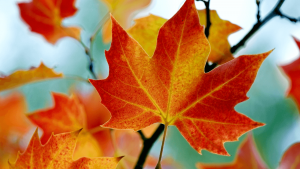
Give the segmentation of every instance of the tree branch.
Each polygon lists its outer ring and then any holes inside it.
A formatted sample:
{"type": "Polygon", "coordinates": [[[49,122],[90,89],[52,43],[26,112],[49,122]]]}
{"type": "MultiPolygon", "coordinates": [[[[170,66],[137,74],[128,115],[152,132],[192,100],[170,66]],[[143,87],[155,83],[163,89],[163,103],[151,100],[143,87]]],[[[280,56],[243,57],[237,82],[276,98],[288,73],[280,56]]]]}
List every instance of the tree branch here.
{"type": "MultiPolygon", "coordinates": [[[[198,1],[202,1],[204,4],[206,8],[206,21],[205,34],[208,40],[209,35],[209,31],[212,23],[211,24],[210,15],[210,0],[204,1],[206,0],[195,0],[198,1]]],[[[214,69],[217,65],[216,63],[212,63],[211,66],[207,61],[205,67],[205,72],[208,72],[214,69]]]]}
{"type": "Polygon", "coordinates": [[[147,139],[141,130],[139,130],[138,133],[143,141],[147,140],[147,139]]]}
{"type": "Polygon", "coordinates": [[[155,141],[157,140],[164,130],[164,125],[162,124],[160,124],[156,131],[154,133],[150,138],[147,138],[145,139],[143,144],[143,148],[141,152],[135,167],[135,169],[143,169],[143,166],[150,151],[155,141]]]}
{"type": "MultiPolygon", "coordinates": [[[[245,45],[245,44],[250,37],[255,33],[265,24],[269,21],[276,16],[281,16],[279,17],[285,18],[293,22],[300,22],[300,18],[297,18],[299,19],[289,17],[281,13],[280,9],[283,4],[285,0],[279,0],[277,4],[273,10],[261,21],[260,22],[259,10],[257,16],[258,20],[256,24],[253,27],[245,36],[240,42],[235,45],[236,46],[231,47],[231,53],[235,53],[238,49],[245,45]]],[[[259,3],[258,6],[259,8],[259,3]]]]}
{"type": "Polygon", "coordinates": [[[257,22],[261,22],[260,19],[260,0],[256,0],[257,8],[257,22]]]}
{"type": "Polygon", "coordinates": [[[92,76],[92,78],[97,79],[96,73],[94,72],[93,65],[93,59],[91,55],[90,49],[80,40],[81,41],[79,41],[82,46],[83,46],[89,62],[89,70],[92,76]]]}

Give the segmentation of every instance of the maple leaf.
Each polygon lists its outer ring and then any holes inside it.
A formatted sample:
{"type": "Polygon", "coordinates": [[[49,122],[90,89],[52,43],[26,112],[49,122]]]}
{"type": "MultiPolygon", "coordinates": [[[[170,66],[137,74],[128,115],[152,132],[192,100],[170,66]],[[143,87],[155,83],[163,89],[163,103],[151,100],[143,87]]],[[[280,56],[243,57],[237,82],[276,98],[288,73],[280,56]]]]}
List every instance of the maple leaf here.
{"type": "Polygon", "coordinates": [[[281,159],[278,169],[298,169],[300,166],[299,160],[300,156],[300,144],[299,142],[292,145],[286,150],[281,159]]]}
{"type": "Polygon", "coordinates": [[[66,27],[62,25],[62,20],[75,14],[77,10],[74,5],[75,5],[75,0],[33,0],[27,3],[23,2],[18,4],[20,10],[20,14],[22,18],[30,27],[31,31],[42,35],[49,43],[54,44],[61,38],[68,36],[80,40],[80,29],[76,27],[66,27]]]}
{"type": "MultiPolygon", "coordinates": [[[[234,59],[234,58],[230,50],[230,45],[228,41],[228,36],[233,33],[236,32],[242,28],[237,25],[233,24],[229,21],[220,19],[220,18],[217,13],[216,10],[210,10],[210,16],[211,22],[210,33],[208,39],[210,43],[211,47],[211,52],[208,58],[208,61],[215,63],[222,64],[234,59]]],[[[206,26],[206,11],[205,9],[203,10],[198,10],[199,17],[200,19],[200,23],[206,26]]]]}
{"type": "MultiPolygon", "coordinates": [[[[141,150],[143,144],[141,139],[138,133],[128,130],[115,130],[111,131],[110,129],[106,128],[102,128],[98,125],[101,125],[108,121],[111,116],[110,113],[103,104],[98,104],[102,101],[100,97],[96,90],[89,93],[80,93],[79,91],[77,95],[85,110],[87,119],[87,127],[89,131],[97,141],[102,151],[105,156],[125,156],[119,164],[117,168],[120,169],[134,168],[141,150]]],[[[157,128],[159,124],[152,125],[141,130],[146,138],[150,138],[151,136],[157,128]]],[[[152,160],[155,157],[149,156],[152,160]]],[[[166,161],[163,159],[164,165],[166,161]]]]}
{"type": "MultiPolygon", "coordinates": [[[[240,27],[228,21],[220,19],[216,11],[214,10],[210,10],[211,22],[209,41],[211,46],[211,52],[207,60],[215,63],[222,64],[233,59],[234,58],[230,51],[230,45],[227,39],[229,35],[241,29],[240,27]]],[[[158,16],[153,15],[149,15],[149,16],[141,18],[135,20],[135,25],[130,28],[127,32],[140,44],[148,55],[151,56],[153,55],[156,47],[156,43],[159,30],[161,27],[167,20],[158,16]]],[[[198,14],[200,19],[200,24],[206,25],[206,10],[198,10],[198,14]]]]}
{"type": "MultiPolygon", "coordinates": [[[[288,90],[288,96],[292,96],[295,100],[298,106],[298,110],[299,109],[300,101],[300,90],[298,86],[300,85],[300,80],[299,76],[300,70],[300,56],[298,59],[291,63],[286,65],[282,66],[281,67],[285,73],[289,78],[291,82],[291,85],[289,89],[288,90]]],[[[294,38],[295,41],[299,49],[300,49],[300,40],[294,38]]]]}
{"type": "Polygon", "coordinates": [[[91,133],[93,137],[98,143],[102,152],[104,156],[110,156],[114,155],[114,149],[112,143],[111,133],[109,129],[100,127],[100,125],[104,124],[111,117],[110,113],[107,109],[103,104],[98,104],[101,102],[101,98],[95,90],[90,93],[85,93],[77,91],[76,90],[76,94],[85,111],[86,117],[86,124],[87,130],[91,133]]]}
{"type": "Polygon", "coordinates": [[[15,153],[17,149],[19,149],[18,141],[34,126],[30,122],[25,115],[26,111],[26,103],[24,98],[21,94],[17,93],[13,93],[4,97],[0,97],[0,134],[0,169],[9,169],[7,162],[10,156],[11,159],[11,153],[15,153]]]}
{"type": "Polygon", "coordinates": [[[0,117],[1,115],[0,121],[0,142],[4,143],[1,140],[5,140],[12,134],[21,136],[27,132],[29,131],[29,130],[32,126],[30,122],[26,117],[25,115],[26,109],[26,103],[24,98],[21,94],[17,93],[13,93],[13,94],[3,98],[0,97],[0,117]]]}
{"type": "MultiPolygon", "coordinates": [[[[146,7],[150,4],[151,0],[137,0],[139,1],[133,0],[102,0],[108,7],[109,10],[115,17],[120,23],[122,27],[126,28],[126,29],[130,27],[132,19],[136,13],[138,11],[146,7]]],[[[108,20],[103,26],[102,34],[103,36],[103,42],[108,44],[111,40],[112,36],[111,27],[112,29],[112,24],[110,20],[108,20]]]]}
{"type": "Polygon", "coordinates": [[[15,164],[9,164],[12,169],[16,168],[20,169],[31,168],[45,168],[66,169],[70,168],[87,169],[115,169],[122,157],[106,157],[90,158],[84,157],[77,160],[73,162],[72,155],[76,144],[76,140],[81,130],[73,132],[65,133],[54,135],[53,134],[45,145],[41,145],[37,130],[36,130],[26,150],[23,154],[18,154],[17,160],[16,160],[15,164]]]}
{"type": "Polygon", "coordinates": [[[243,141],[238,149],[235,160],[231,163],[223,164],[206,164],[198,163],[196,164],[197,168],[202,169],[254,169],[252,168],[259,169],[267,169],[267,167],[263,160],[261,158],[258,151],[254,141],[253,138],[252,134],[248,134],[244,141],[243,141]]]}
{"type": "Polygon", "coordinates": [[[136,22],[135,23],[132,27],[127,30],[128,34],[132,36],[143,48],[148,55],[148,56],[152,56],[154,53],[156,47],[158,32],[159,34],[159,30],[162,26],[162,25],[168,20],[152,14],[149,14],[151,15],[145,17],[134,20],[136,22]]]}
{"type": "Polygon", "coordinates": [[[55,73],[51,68],[46,67],[42,62],[39,67],[35,68],[34,67],[29,70],[19,70],[15,72],[8,76],[0,76],[0,91],[1,91],[14,88],[29,83],[33,82],[47,79],[52,78],[59,78],[64,76],[60,73],[60,74],[55,73]]]}
{"type": "Polygon", "coordinates": [[[73,131],[78,129],[83,128],[83,132],[79,135],[78,142],[74,155],[74,159],[84,156],[88,156],[90,157],[103,155],[97,141],[93,137],[90,133],[87,132],[86,121],[86,115],[83,107],[78,100],[74,95],[69,98],[68,96],[61,94],[53,93],[54,107],[47,109],[39,110],[27,116],[32,122],[38,126],[43,129],[43,135],[41,139],[42,144],[45,144],[50,137],[52,133],[56,134],[61,133],[73,131]]]}
{"type": "Polygon", "coordinates": [[[271,52],[255,55],[244,55],[218,67],[209,73],[204,73],[204,68],[210,49],[209,44],[203,32],[204,28],[200,25],[194,0],[187,0],[178,12],[161,27],[158,37],[157,47],[152,58],[147,55],[139,44],[127,34],[112,16],[112,25],[113,37],[110,50],[105,52],[110,69],[108,78],[103,80],[90,80],[102,98],[102,102],[111,112],[112,116],[110,120],[102,126],[119,129],[131,129],[138,130],[155,123],[162,123],[166,125],[175,125],[190,144],[195,149],[200,153],[203,148],[215,154],[228,155],[224,147],[224,141],[236,141],[240,135],[263,124],[252,120],[246,116],[238,113],[233,108],[238,103],[247,100],[246,92],[250,89],[261,63],[271,52]]]}

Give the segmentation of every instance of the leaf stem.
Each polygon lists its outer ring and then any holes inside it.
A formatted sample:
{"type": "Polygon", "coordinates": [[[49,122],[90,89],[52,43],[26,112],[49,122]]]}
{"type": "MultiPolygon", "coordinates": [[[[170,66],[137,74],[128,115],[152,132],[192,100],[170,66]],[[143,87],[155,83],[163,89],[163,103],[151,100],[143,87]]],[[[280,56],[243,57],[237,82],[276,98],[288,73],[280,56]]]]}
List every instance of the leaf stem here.
{"type": "Polygon", "coordinates": [[[156,167],[154,168],[157,169],[162,169],[161,165],[161,161],[163,152],[164,145],[166,137],[167,130],[168,126],[168,124],[165,124],[164,132],[163,137],[161,148],[161,149],[158,162],[156,167]]]}
{"type": "Polygon", "coordinates": [[[109,18],[110,12],[106,12],[108,13],[102,18],[98,24],[97,28],[93,34],[92,35],[90,39],[90,40],[92,43],[99,32],[102,28],[104,24],[109,18]]]}
{"type": "Polygon", "coordinates": [[[88,130],[88,131],[90,134],[94,134],[100,131],[107,130],[107,128],[104,128],[100,126],[95,127],[93,128],[88,130]]]}
{"type": "MultiPolygon", "coordinates": [[[[300,22],[300,18],[298,18],[298,19],[287,16],[283,14],[282,13],[280,10],[281,7],[285,1],[286,0],[279,0],[277,4],[273,10],[261,21],[260,22],[260,17],[259,12],[258,10],[257,17],[257,22],[252,28],[245,36],[245,37],[241,39],[242,40],[235,45],[236,46],[231,47],[231,53],[234,53],[243,46],[245,45],[245,44],[248,40],[255,33],[265,24],[269,21],[276,16],[281,16],[279,17],[285,18],[291,21],[292,22],[300,22]]],[[[259,7],[259,3],[256,2],[258,7],[259,7]]],[[[259,8],[258,9],[259,11],[259,8]]]]}
{"type": "Polygon", "coordinates": [[[145,140],[144,140],[143,144],[143,148],[141,152],[137,162],[135,166],[135,169],[143,169],[143,166],[150,151],[155,141],[157,140],[164,130],[165,125],[161,124],[159,126],[150,138],[148,138],[145,140]]]}

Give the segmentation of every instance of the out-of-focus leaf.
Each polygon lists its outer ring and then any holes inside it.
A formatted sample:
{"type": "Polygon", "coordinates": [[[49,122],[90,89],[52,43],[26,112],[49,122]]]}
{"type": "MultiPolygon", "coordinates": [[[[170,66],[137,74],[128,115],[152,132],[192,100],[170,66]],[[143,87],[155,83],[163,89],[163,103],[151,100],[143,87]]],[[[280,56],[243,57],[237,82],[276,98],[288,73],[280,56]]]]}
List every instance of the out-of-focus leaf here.
{"type": "Polygon", "coordinates": [[[33,126],[27,118],[25,114],[27,110],[26,109],[26,103],[24,98],[21,94],[17,93],[13,93],[5,97],[0,97],[0,169],[8,169],[9,166],[7,162],[9,158],[13,156],[12,153],[16,153],[19,148],[18,142],[33,126]]]}
{"type": "Polygon", "coordinates": [[[52,78],[59,78],[64,76],[60,73],[61,74],[58,74],[53,71],[54,70],[47,67],[42,63],[41,63],[39,67],[35,68],[34,67],[28,70],[19,70],[15,72],[10,75],[6,76],[0,76],[0,91],[10,89],[33,82],[38,81],[44,80],[52,78]]]}
{"type": "Polygon", "coordinates": [[[54,135],[52,135],[45,145],[41,144],[38,134],[36,130],[25,152],[21,154],[19,154],[15,163],[10,165],[11,169],[39,168],[65,169],[71,169],[75,168],[82,169],[115,169],[118,163],[122,157],[106,157],[90,158],[84,157],[79,159],[74,162],[72,158],[74,149],[76,145],[76,141],[79,134],[81,130],[73,132],[65,133],[54,135]]]}
{"type": "Polygon", "coordinates": [[[289,147],[283,155],[283,156],[279,165],[279,168],[277,169],[296,169],[300,168],[300,143],[298,142],[289,147]]]}
{"type": "Polygon", "coordinates": [[[56,93],[53,93],[54,107],[44,110],[39,110],[33,113],[28,116],[31,121],[38,126],[42,128],[44,133],[41,139],[42,144],[45,144],[50,137],[52,133],[56,134],[61,133],[73,131],[78,129],[83,128],[83,132],[79,135],[78,142],[76,149],[74,153],[74,159],[84,156],[93,157],[97,156],[101,156],[102,154],[101,150],[97,142],[90,133],[87,132],[86,123],[86,115],[82,105],[80,104],[78,100],[74,95],[69,98],[65,95],[56,93]]]}
{"type": "MultiPolygon", "coordinates": [[[[97,140],[102,151],[105,156],[124,156],[124,157],[118,166],[118,169],[129,169],[134,168],[135,165],[142,147],[142,141],[138,133],[133,131],[125,130],[111,130],[107,128],[102,128],[99,126],[106,122],[111,116],[109,112],[104,105],[100,104],[101,100],[96,90],[89,93],[78,93],[79,100],[80,100],[84,107],[87,115],[87,125],[90,132],[92,132],[93,137],[97,140]]],[[[155,124],[157,125],[152,125],[143,129],[142,132],[144,133],[145,137],[149,138],[154,132],[159,124],[155,124]]],[[[148,158],[154,159],[158,160],[151,156],[148,158]]],[[[147,161],[145,165],[148,165],[147,161]]]]}
{"type": "Polygon", "coordinates": [[[234,110],[235,105],[248,99],[246,94],[254,81],[257,72],[262,62],[272,51],[256,55],[244,55],[218,67],[209,73],[204,73],[204,69],[210,49],[209,44],[204,34],[204,28],[200,25],[196,8],[193,0],[187,0],[180,10],[169,20],[164,24],[159,33],[156,51],[151,59],[139,44],[127,34],[124,30],[112,16],[113,28],[113,38],[110,50],[105,53],[110,68],[108,78],[104,80],[90,80],[101,96],[103,104],[112,112],[112,118],[102,126],[118,129],[130,129],[139,130],[154,123],[162,123],[168,125],[175,125],[194,149],[200,153],[202,149],[221,155],[229,155],[224,147],[224,142],[237,140],[243,133],[263,125],[263,123],[256,122],[234,110]]]}
{"type": "MultiPolygon", "coordinates": [[[[183,169],[183,167],[171,157],[164,157],[161,162],[161,165],[163,169],[183,169]]],[[[150,169],[155,168],[157,164],[158,158],[156,158],[152,156],[148,156],[145,163],[145,167],[143,168],[148,169],[150,169]]]]}
{"type": "MultiPolygon", "coordinates": [[[[300,55],[299,58],[291,63],[287,65],[281,66],[281,67],[287,75],[289,78],[291,82],[291,84],[288,92],[288,96],[290,96],[295,99],[296,102],[298,106],[299,109],[300,105],[300,87],[299,89],[300,83],[300,55]]],[[[300,40],[294,38],[295,41],[299,49],[300,49],[300,40]]]]}
{"type": "MultiPolygon", "coordinates": [[[[211,27],[210,27],[208,40],[209,40],[211,47],[211,52],[208,58],[208,61],[215,63],[222,64],[234,59],[234,58],[230,51],[230,45],[228,41],[228,36],[233,33],[241,29],[242,28],[237,25],[233,24],[229,21],[220,19],[220,18],[215,10],[210,10],[211,27]]],[[[200,23],[206,26],[206,10],[198,10],[199,17],[200,19],[200,23]]]]}
{"type": "Polygon", "coordinates": [[[267,167],[263,160],[261,158],[257,150],[255,143],[251,134],[249,134],[245,140],[241,144],[239,149],[237,153],[236,152],[236,157],[234,161],[230,163],[220,164],[211,164],[197,163],[196,165],[198,169],[255,169],[267,169],[267,167]]]}
{"type": "MultiPolygon", "coordinates": [[[[210,28],[209,40],[211,47],[211,52],[207,60],[215,63],[222,64],[231,60],[234,58],[230,51],[230,45],[227,38],[231,34],[241,29],[240,27],[228,21],[220,19],[216,11],[214,10],[210,10],[210,15],[212,24],[210,28]]],[[[135,24],[127,31],[133,38],[139,42],[149,56],[153,56],[156,46],[157,38],[159,30],[161,27],[167,20],[163,18],[153,15],[149,15],[149,16],[141,18],[135,20],[135,24]]],[[[198,14],[202,25],[206,25],[206,10],[198,10],[198,14]]]]}
{"type": "Polygon", "coordinates": [[[30,2],[23,2],[18,4],[20,10],[20,14],[22,18],[29,26],[32,32],[35,32],[42,35],[50,43],[55,44],[60,38],[68,36],[80,40],[80,29],[76,27],[66,27],[62,25],[62,20],[67,17],[73,16],[77,10],[75,7],[75,0],[33,0],[30,2]]]}
{"type": "Polygon", "coordinates": [[[159,34],[159,30],[162,26],[167,20],[168,19],[161,18],[161,17],[150,14],[151,15],[141,18],[135,20],[135,24],[129,29],[127,30],[128,34],[132,36],[135,40],[139,42],[139,43],[143,48],[147,54],[149,56],[153,56],[156,47],[158,32],[159,34]]]}
{"type": "MultiPolygon", "coordinates": [[[[137,12],[138,11],[146,7],[150,4],[151,0],[100,0],[102,1],[107,5],[109,10],[120,24],[120,25],[126,29],[130,27],[132,19],[137,12]]],[[[112,26],[112,24],[110,20],[108,20],[104,25],[102,30],[103,38],[104,43],[107,43],[111,41],[112,34],[111,30],[112,26]]]]}

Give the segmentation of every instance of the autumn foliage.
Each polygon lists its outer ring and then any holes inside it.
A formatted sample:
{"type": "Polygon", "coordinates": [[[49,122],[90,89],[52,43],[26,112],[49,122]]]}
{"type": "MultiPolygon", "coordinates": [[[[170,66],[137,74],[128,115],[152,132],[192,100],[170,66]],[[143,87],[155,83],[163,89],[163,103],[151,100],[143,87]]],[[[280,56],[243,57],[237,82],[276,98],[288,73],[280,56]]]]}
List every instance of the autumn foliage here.
{"type": "MultiPolygon", "coordinates": [[[[251,101],[249,93],[264,61],[274,50],[264,48],[264,53],[235,55],[228,40],[229,35],[239,31],[241,27],[219,16],[217,11],[209,8],[210,0],[204,1],[205,9],[196,9],[195,0],[186,0],[177,12],[169,19],[152,14],[137,19],[133,18],[138,12],[152,4],[152,0],[101,0],[101,4],[105,4],[109,12],[100,21],[94,21],[99,23],[93,34],[86,33],[84,28],[77,26],[65,26],[64,19],[75,16],[77,10],[76,0],[32,0],[18,3],[19,15],[25,25],[35,34],[41,35],[48,44],[57,45],[58,41],[70,37],[82,47],[82,52],[87,56],[89,77],[82,77],[58,71],[43,62],[38,66],[27,69],[20,69],[0,77],[0,169],[47,168],[63,169],[67,168],[102,169],[128,169],[135,168],[178,169],[192,166],[199,169],[227,168],[234,169],[270,168],[267,153],[263,152],[256,136],[268,126],[267,122],[255,117],[264,113],[270,113],[263,116],[273,116],[272,112],[256,112],[251,115],[237,109],[237,106],[251,101]],[[79,81],[68,88],[68,94],[49,89],[52,102],[37,106],[34,110],[28,108],[27,98],[36,97],[19,91],[21,87],[31,85],[38,82],[42,84],[54,80],[65,80],[79,81]],[[186,143],[191,150],[185,151],[196,152],[199,157],[205,157],[210,153],[215,157],[232,158],[230,162],[195,162],[186,166],[181,154],[170,154],[169,142],[176,144],[171,150],[182,146],[186,143]],[[109,50],[101,51],[105,56],[108,66],[108,77],[96,71],[97,63],[94,54],[98,38],[104,46],[110,44],[109,50]],[[235,152],[226,146],[236,141],[235,152]],[[184,143],[177,144],[176,137],[184,138],[184,143]],[[85,34],[89,34],[89,43],[83,38],[85,34]],[[237,142],[244,133],[246,136],[243,141],[237,142]]],[[[281,66],[282,73],[286,74],[291,83],[287,94],[299,109],[300,97],[300,60],[281,66]]],[[[300,143],[296,142],[288,148],[276,165],[281,169],[290,168],[299,168],[300,143]]],[[[237,46],[240,47],[263,25],[258,12],[258,22],[237,46]]],[[[279,12],[283,1],[279,0],[275,14],[294,22],[293,19],[279,12]]],[[[264,95],[265,86],[261,86],[256,95],[264,95]]],[[[300,41],[294,37],[296,43],[300,49],[300,41]]],[[[260,1],[256,1],[259,8],[260,1]]]]}

